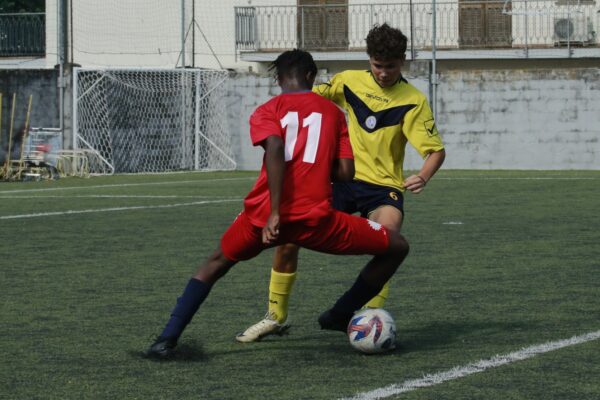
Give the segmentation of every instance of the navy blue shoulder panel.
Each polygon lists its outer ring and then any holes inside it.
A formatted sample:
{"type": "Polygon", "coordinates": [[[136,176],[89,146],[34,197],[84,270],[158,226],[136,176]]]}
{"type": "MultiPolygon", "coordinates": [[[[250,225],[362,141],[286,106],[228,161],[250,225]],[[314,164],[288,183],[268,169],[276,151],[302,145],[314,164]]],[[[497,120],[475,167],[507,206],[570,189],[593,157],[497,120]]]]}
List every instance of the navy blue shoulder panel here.
{"type": "Polygon", "coordinates": [[[393,107],[379,111],[373,111],[354,93],[344,84],[344,93],[346,101],[352,108],[357,118],[358,122],[363,129],[369,133],[372,133],[379,129],[391,126],[398,125],[402,120],[406,113],[417,106],[416,104],[409,104],[393,107]]]}

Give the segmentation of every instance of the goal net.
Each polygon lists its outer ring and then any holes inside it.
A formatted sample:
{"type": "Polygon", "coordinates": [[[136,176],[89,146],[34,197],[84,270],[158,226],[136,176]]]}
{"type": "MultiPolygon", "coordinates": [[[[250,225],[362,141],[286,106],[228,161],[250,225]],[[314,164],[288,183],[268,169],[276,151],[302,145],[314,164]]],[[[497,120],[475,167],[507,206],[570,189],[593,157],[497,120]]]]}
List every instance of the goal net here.
{"type": "Polygon", "coordinates": [[[95,174],[164,172],[183,170],[231,170],[237,167],[232,154],[230,135],[227,127],[225,98],[227,71],[191,69],[93,69],[77,68],[74,72],[74,148],[84,150],[88,154],[90,173],[95,174]]]}
{"type": "Polygon", "coordinates": [[[70,2],[71,40],[73,62],[79,65],[91,67],[127,67],[136,66],[169,68],[182,65],[182,52],[191,53],[193,42],[190,33],[194,7],[194,0],[79,0],[70,2]],[[182,33],[188,36],[184,44],[182,33]]]}

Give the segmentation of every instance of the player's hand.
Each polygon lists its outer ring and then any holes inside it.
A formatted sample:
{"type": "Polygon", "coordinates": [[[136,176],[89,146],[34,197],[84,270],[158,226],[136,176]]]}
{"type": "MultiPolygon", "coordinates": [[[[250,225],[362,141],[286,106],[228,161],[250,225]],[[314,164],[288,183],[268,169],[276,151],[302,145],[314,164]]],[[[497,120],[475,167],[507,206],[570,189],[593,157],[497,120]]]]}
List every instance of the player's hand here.
{"type": "Polygon", "coordinates": [[[424,178],[418,175],[410,175],[403,183],[403,187],[411,192],[415,194],[422,192],[427,183],[424,178]]]}
{"type": "Polygon", "coordinates": [[[264,244],[271,244],[277,240],[279,236],[279,214],[271,214],[268,219],[266,224],[262,231],[262,239],[264,244]]]}

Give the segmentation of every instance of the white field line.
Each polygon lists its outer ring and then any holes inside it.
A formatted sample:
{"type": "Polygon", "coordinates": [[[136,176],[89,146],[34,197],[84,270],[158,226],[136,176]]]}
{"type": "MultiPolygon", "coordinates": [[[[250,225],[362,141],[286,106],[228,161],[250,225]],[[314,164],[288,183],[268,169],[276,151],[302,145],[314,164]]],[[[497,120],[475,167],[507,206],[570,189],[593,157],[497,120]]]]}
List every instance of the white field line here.
{"type": "Polygon", "coordinates": [[[96,209],[78,210],[71,210],[51,212],[24,214],[0,216],[0,220],[19,219],[66,215],[91,213],[112,212],[119,211],[152,209],[169,208],[192,206],[199,205],[242,201],[242,198],[237,198],[235,199],[229,199],[213,200],[199,201],[187,203],[169,204],[162,205],[142,206],[118,207],[96,209]]]}
{"type": "MultiPolygon", "coordinates": [[[[210,183],[227,181],[246,180],[255,180],[256,176],[251,177],[229,178],[221,178],[201,180],[186,180],[176,181],[154,182],[138,183],[118,184],[96,185],[84,186],[62,187],[31,189],[1,190],[0,194],[31,192],[57,191],[64,190],[91,189],[103,188],[126,187],[143,186],[166,185],[194,183],[210,183]]],[[[489,180],[600,180],[600,177],[504,177],[482,176],[476,176],[472,177],[435,177],[434,180],[478,180],[482,181],[489,180]]]]}
{"type": "Polygon", "coordinates": [[[559,177],[495,177],[491,176],[457,177],[437,177],[437,176],[432,179],[439,180],[478,180],[482,181],[493,180],[600,180],[600,177],[567,177],[563,176],[559,177]]]}
{"type": "Polygon", "coordinates": [[[99,198],[116,199],[129,198],[136,199],[140,198],[145,199],[162,199],[185,198],[191,198],[200,199],[204,198],[215,199],[215,196],[184,195],[76,195],[72,196],[66,195],[35,195],[31,196],[27,195],[23,195],[13,196],[0,193],[0,199],[42,199],[51,198],[55,199],[58,198],[62,199],[83,198],[99,198]]]}
{"type": "Polygon", "coordinates": [[[503,355],[498,355],[486,360],[481,360],[474,363],[433,374],[427,375],[420,379],[409,380],[399,384],[393,384],[385,387],[362,393],[358,393],[352,397],[346,398],[342,400],[370,400],[381,399],[422,388],[433,386],[448,381],[454,380],[490,369],[531,358],[541,354],[557,350],[562,348],[600,339],[600,331],[596,331],[567,339],[550,342],[521,349],[521,350],[503,355]]]}
{"type": "Polygon", "coordinates": [[[153,182],[139,183],[115,184],[97,185],[83,186],[61,187],[30,189],[4,190],[0,191],[0,194],[7,194],[29,192],[37,192],[54,191],[67,190],[90,189],[106,188],[125,187],[145,186],[168,185],[172,185],[194,183],[198,184],[207,183],[211,183],[227,181],[246,180],[256,180],[256,177],[243,177],[238,178],[224,178],[200,180],[185,180],[175,181],[153,182]]]}

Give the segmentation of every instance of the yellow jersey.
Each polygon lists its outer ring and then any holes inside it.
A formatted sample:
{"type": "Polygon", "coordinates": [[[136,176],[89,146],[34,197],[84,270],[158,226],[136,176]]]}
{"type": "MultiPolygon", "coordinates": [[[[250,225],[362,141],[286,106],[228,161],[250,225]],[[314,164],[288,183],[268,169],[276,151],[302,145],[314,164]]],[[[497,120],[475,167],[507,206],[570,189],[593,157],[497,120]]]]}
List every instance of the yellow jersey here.
{"type": "Polygon", "coordinates": [[[429,106],[425,95],[401,77],[393,86],[384,88],[379,85],[369,70],[349,70],[334,75],[329,82],[313,86],[313,91],[331,100],[347,112],[349,132],[355,160],[355,179],[370,183],[404,190],[402,184],[404,180],[403,171],[406,143],[409,142],[424,158],[430,153],[444,149],[429,106]]]}

